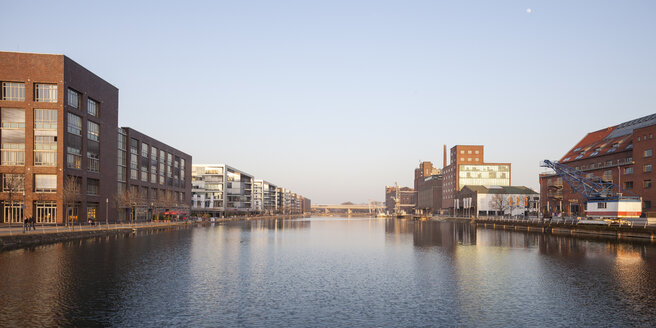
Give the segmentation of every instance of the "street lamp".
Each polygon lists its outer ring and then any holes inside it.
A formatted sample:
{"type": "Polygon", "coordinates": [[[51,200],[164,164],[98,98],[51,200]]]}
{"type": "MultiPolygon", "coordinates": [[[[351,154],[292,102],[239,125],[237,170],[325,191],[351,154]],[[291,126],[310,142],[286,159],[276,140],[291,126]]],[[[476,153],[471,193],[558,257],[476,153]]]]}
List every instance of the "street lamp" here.
{"type": "Polygon", "coordinates": [[[108,198],[106,198],[106,224],[108,228],[108,198]]]}

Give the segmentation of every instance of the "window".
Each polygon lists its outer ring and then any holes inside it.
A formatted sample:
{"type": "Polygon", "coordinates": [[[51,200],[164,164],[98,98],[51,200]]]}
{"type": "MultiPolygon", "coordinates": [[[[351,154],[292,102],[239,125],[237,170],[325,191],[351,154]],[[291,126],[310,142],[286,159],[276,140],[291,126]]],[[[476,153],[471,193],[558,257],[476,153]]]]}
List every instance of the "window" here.
{"type": "Polygon", "coordinates": [[[99,185],[99,180],[95,179],[87,179],[87,194],[90,195],[98,195],[99,185]]]}
{"type": "Polygon", "coordinates": [[[645,164],[643,168],[643,172],[647,173],[652,171],[652,165],[650,164],[645,164]]]}
{"type": "MultiPolygon", "coordinates": [[[[57,166],[57,137],[52,135],[40,135],[43,133],[51,131],[43,131],[35,130],[34,143],[34,166],[57,166]]],[[[57,131],[52,131],[55,135],[57,131]]]]}
{"type": "Polygon", "coordinates": [[[99,172],[99,156],[97,153],[91,152],[87,152],[88,165],[87,167],[88,171],[95,172],[99,172]]]}
{"type": "Polygon", "coordinates": [[[88,114],[89,114],[95,117],[98,117],[99,111],[99,103],[94,100],[90,99],[88,99],[87,104],[87,108],[88,114]]]}
{"type": "Polygon", "coordinates": [[[57,110],[47,109],[34,109],[34,129],[54,130],[58,129],[57,128],[57,110]]]}
{"type": "Polygon", "coordinates": [[[633,167],[626,167],[624,170],[624,174],[632,174],[633,172],[633,167]]]}
{"type": "Polygon", "coordinates": [[[121,150],[127,150],[126,148],[127,140],[127,136],[124,134],[123,129],[119,129],[118,140],[118,148],[121,150]]]}
{"type": "Polygon", "coordinates": [[[141,150],[141,156],[144,157],[148,157],[148,148],[149,148],[148,144],[144,143],[142,143],[141,150]]]}
{"type": "Polygon", "coordinates": [[[76,91],[69,88],[67,94],[67,101],[68,105],[74,108],[78,109],[80,104],[80,93],[76,92],[76,91]]]}
{"type": "Polygon", "coordinates": [[[117,180],[120,181],[126,181],[126,168],[124,167],[120,167],[119,165],[117,173],[117,180]]]}
{"type": "Polygon", "coordinates": [[[70,113],[68,113],[68,120],[67,131],[70,133],[81,136],[82,121],[81,117],[78,116],[70,113]]]}
{"type": "Polygon", "coordinates": [[[469,154],[472,154],[472,151],[470,150],[469,149],[467,153],[469,154]]]}
{"type": "Polygon", "coordinates": [[[624,189],[633,189],[633,181],[626,181],[624,184],[624,189]]]}
{"type": "Polygon", "coordinates": [[[644,157],[651,157],[652,155],[652,149],[648,149],[644,150],[644,157]]]}
{"type": "Polygon", "coordinates": [[[35,204],[35,218],[37,223],[56,223],[56,201],[45,201],[41,202],[37,201],[35,204]]]}
{"type": "Polygon", "coordinates": [[[651,188],[652,182],[651,184],[651,180],[644,180],[643,183],[643,187],[646,189],[651,188]]]}
{"type": "Polygon", "coordinates": [[[34,98],[35,102],[45,102],[54,103],[58,101],[57,90],[57,84],[35,84],[34,91],[35,89],[34,98]]]}
{"type": "Polygon", "coordinates": [[[21,223],[23,219],[23,201],[3,201],[3,205],[4,223],[21,223]]]}
{"type": "Polygon", "coordinates": [[[607,203],[603,202],[599,202],[598,204],[597,202],[597,208],[600,209],[606,209],[607,207],[607,203]]]}
{"type": "Polygon", "coordinates": [[[1,108],[1,127],[1,143],[0,150],[1,148],[2,165],[11,166],[18,166],[25,165],[25,113],[24,109],[12,108],[1,108]]]}
{"type": "Polygon", "coordinates": [[[130,152],[133,154],[138,154],[138,146],[139,142],[137,139],[131,138],[130,141],[130,152]]]}
{"type": "Polygon", "coordinates": [[[643,207],[647,209],[651,208],[651,201],[643,201],[643,207]]]}
{"type": "Polygon", "coordinates": [[[22,192],[24,191],[25,181],[23,174],[2,174],[2,191],[5,192],[12,193],[22,192]]]}
{"type": "Polygon", "coordinates": [[[479,150],[475,150],[475,154],[479,154],[479,150]]]}
{"type": "Polygon", "coordinates": [[[97,218],[97,204],[93,204],[95,205],[88,205],[87,208],[87,220],[94,220],[94,222],[97,218]]]}
{"type": "Polygon", "coordinates": [[[49,193],[53,193],[57,191],[57,176],[53,174],[54,175],[39,174],[35,174],[35,192],[49,193]]]}
{"type": "Polygon", "coordinates": [[[138,159],[136,154],[130,154],[130,178],[135,180],[138,179],[137,173],[138,167],[138,159]]]}
{"type": "Polygon", "coordinates": [[[82,165],[81,166],[82,162],[81,150],[77,148],[69,146],[67,148],[67,167],[77,169],[81,169],[82,165]]]}
{"type": "Polygon", "coordinates": [[[7,82],[2,82],[2,100],[9,101],[25,101],[25,83],[7,82]]]}
{"type": "Polygon", "coordinates": [[[460,153],[463,154],[466,152],[463,150],[461,150],[460,153]]]}
{"type": "Polygon", "coordinates": [[[91,121],[88,121],[88,131],[87,129],[88,138],[89,140],[98,141],[99,141],[99,126],[98,124],[91,121]]]}

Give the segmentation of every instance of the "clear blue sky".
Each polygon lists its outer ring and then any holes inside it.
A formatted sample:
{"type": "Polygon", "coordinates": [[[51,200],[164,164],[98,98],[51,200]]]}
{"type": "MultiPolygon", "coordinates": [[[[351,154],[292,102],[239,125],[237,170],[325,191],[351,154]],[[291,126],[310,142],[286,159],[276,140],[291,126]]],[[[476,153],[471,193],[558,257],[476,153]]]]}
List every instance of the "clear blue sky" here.
{"type": "Polygon", "coordinates": [[[442,144],[485,144],[487,162],[512,162],[512,183],[536,188],[540,159],[557,159],[583,137],[585,133],[656,112],[656,1],[337,1],[280,1],[139,1],[4,1],[0,13],[0,50],[64,54],[120,88],[120,124],[140,130],[191,154],[195,163],[224,162],[312,198],[314,203],[383,200],[385,184],[412,185],[413,170],[421,160],[430,160],[441,166],[442,144]]]}

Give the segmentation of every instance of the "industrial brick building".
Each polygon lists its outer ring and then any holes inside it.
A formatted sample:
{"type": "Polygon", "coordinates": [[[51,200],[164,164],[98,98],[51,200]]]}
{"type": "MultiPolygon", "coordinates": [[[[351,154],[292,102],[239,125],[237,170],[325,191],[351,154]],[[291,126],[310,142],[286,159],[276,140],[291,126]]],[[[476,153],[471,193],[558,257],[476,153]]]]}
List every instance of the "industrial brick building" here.
{"type": "Polygon", "coordinates": [[[64,55],[53,55],[0,52],[0,82],[2,86],[0,109],[2,120],[0,141],[1,145],[2,159],[0,166],[3,182],[1,223],[20,222],[24,216],[35,218],[37,223],[73,222],[89,218],[105,220],[107,213],[115,214],[114,198],[116,191],[116,168],[118,105],[118,89],[64,55]],[[75,191],[75,197],[65,197],[64,189],[75,191]]]}
{"type": "MultiPolygon", "coordinates": [[[[643,198],[643,216],[656,217],[656,212],[653,206],[656,201],[656,189],[651,185],[655,180],[653,168],[654,164],[654,150],[656,150],[656,114],[646,116],[589,133],[564,154],[559,163],[572,167],[582,172],[587,177],[595,177],[610,181],[623,188],[619,191],[628,195],[634,194],[643,198]]],[[[585,198],[563,182],[562,178],[550,173],[540,174],[541,210],[545,216],[561,215],[570,216],[585,216],[585,198]]]]}
{"type": "Polygon", "coordinates": [[[484,162],[484,147],[481,145],[458,145],[450,148],[450,162],[442,171],[443,176],[442,199],[442,208],[452,213],[454,211],[456,195],[465,185],[492,186],[511,186],[511,163],[488,163],[484,162]]]}
{"type": "Polygon", "coordinates": [[[191,156],[157,140],[128,127],[119,128],[118,143],[118,185],[117,190],[119,194],[117,198],[119,210],[119,221],[125,221],[131,219],[139,221],[147,220],[155,215],[168,212],[189,213],[189,205],[191,201],[191,156]]]}
{"type": "Polygon", "coordinates": [[[390,186],[385,186],[385,201],[386,211],[389,213],[395,213],[399,211],[403,211],[408,214],[413,213],[416,201],[416,191],[413,189],[408,187],[390,186]]]}
{"type": "MultiPolygon", "coordinates": [[[[118,129],[118,89],[64,55],[0,52],[0,112],[2,123],[0,128],[1,160],[0,166],[3,188],[0,198],[2,223],[19,223],[26,217],[34,217],[37,223],[72,223],[90,220],[108,222],[124,219],[136,212],[143,219],[149,218],[149,211],[136,210],[148,201],[152,202],[151,211],[158,209],[157,200],[165,197],[151,197],[151,195],[169,195],[170,200],[177,197],[177,204],[189,203],[191,186],[190,175],[191,157],[147,136],[128,128],[118,129]],[[144,154],[148,144],[159,151],[155,159],[160,164],[155,170],[144,154]],[[147,177],[155,172],[156,182],[147,177]],[[126,191],[135,191],[126,196],[126,191]]],[[[163,207],[172,208],[170,201],[163,207]]]]}
{"type": "Polygon", "coordinates": [[[442,207],[442,189],[443,177],[440,169],[434,167],[432,163],[428,161],[420,163],[419,167],[415,169],[414,189],[417,191],[415,210],[431,214],[438,213],[442,207]]]}

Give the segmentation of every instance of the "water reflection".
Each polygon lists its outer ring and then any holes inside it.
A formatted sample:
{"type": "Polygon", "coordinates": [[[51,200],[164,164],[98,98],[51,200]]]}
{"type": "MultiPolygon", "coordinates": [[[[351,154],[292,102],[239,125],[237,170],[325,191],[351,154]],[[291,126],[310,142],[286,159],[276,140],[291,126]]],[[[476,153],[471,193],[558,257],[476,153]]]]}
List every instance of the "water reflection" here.
{"type": "Polygon", "coordinates": [[[605,242],[534,233],[486,229],[463,223],[352,218],[312,218],[308,219],[235,222],[157,232],[111,236],[0,253],[0,326],[291,326],[472,326],[651,326],[656,316],[656,250],[651,244],[605,242]]]}

